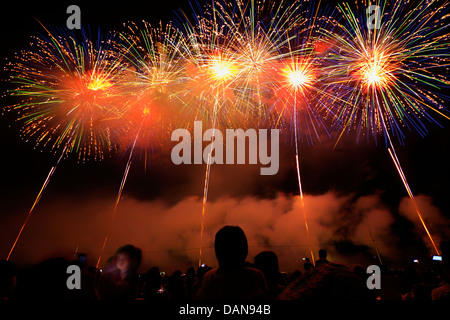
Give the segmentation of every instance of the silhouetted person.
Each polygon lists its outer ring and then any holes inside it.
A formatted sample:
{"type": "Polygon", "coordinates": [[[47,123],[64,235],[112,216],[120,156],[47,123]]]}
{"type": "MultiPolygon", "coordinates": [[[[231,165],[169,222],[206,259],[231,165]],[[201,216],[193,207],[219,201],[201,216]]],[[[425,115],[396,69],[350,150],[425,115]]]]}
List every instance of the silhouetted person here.
{"type": "Polygon", "coordinates": [[[162,279],[159,268],[155,267],[151,267],[153,268],[149,269],[145,276],[144,295],[145,299],[148,300],[153,300],[159,298],[161,297],[159,295],[158,297],[158,292],[161,288],[162,284],[162,279]]]}
{"type": "Polygon", "coordinates": [[[315,262],[315,266],[317,267],[321,265],[325,264],[329,262],[326,258],[327,258],[327,251],[324,249],[320,249],[319,252],[319,259],[315,262]]]}
{"type": "Polygon", "coordinates": [[[4,260],[0,260],[0,300],[8,300],[16,285],[16,272],[14,264],[9,261],[4,260]]]}
{"type": "Polygon", "coordinates": [[[77,259],[70,262],[71,265],[76,265],[80,267],[81,274],[81,278],[80,289],[74,290],[70,290],[69,299],[74,300],[97,300],[98,298],[96,291],[96,269],[88,266],[87,259],[86,255],[82,253],[77,253],[77,259]]]}
{"type": "Polygon", "coordinates": [[[185,296],[186,300],[192,300],[193,296],[193,288],[194,284],[197,280],[195,272],[195,269],[191,267],[191,268],[188,269],[183,280],[183,283],[185,291],[185,296]]]}
{"type": "Polygon", "coordinates": [[[204,264],[205,265],[200,266],[197,270],[197,276],[200,281],[202,280],[204,276],[208,271],[212,270],[212,267],[208,266],[204,264]]]}
{"type": "Polygon", "coordinates": [[[265,277],[266,281],[269,291],[257,297],[259,299],[273,299],[277,297],[280,292],[284,289],[287,283],[283,277],[279,270],[278,258],[276,254],[272,251],[264,251],[255,256],[254,263],[255,268],[262,271],[265,277]]]}
{"type": "Polygon", "coordinates": [[[262,271],[265,277],[266,282],[269,289],[278,287],[282,287],[286,285],[283,280],[279,269],[278,256],[272,251],[264,251],[255,256],[254,261],[254,267],[257,269],[262,271]]]}
{"type": "Polygon", "coordinates": [[[304,274],[287,286],[285,290],[277,298],[281,300],[318,300],[322,301],[349,300],[372,300],[376,298],[370,289],[368,291],[365,281],[360,278],[346,266],[335,263],[330,262],[322,264],[319,268],[315,268],[311,271],[304,274]]]}
{"type": "Polygon", "coordinates": [[[245,266],[245,262],[248,252],[248,246],[247,239],[243,230],[237,226],[225,226],[216,233],[214,246],[217,259],[219,263],[219,267],[211,270],[206,273],[203,279],[201,287],[198,294],[198,299],[209,299],[213,300],[224,299],[233,299],[241,300],[250,298],[252,296],[260,294],[267,290],[267,285],[263,273],[256,269],[245,266]]]}
{"type": "Polygon", "coordinates": [[[309,258],[304,258],[304,262],[303,267],[304,267],[304,271],[307,272],[311,271],[314,267],[312,263],[311,263],[309,258]]]}
{"type": "Polygon", "coordinates": [[[442,259],[443,279],[439,287],[432,290],[431,295],[432,300],[450,300],[450,241],[442,242],[440,246],[442,259]]]}
{"type": "Polygon", "coordinates": [[[120,279],[125,280],[129,280],[137,276],[137,270],[140,264],[142,256],[141,250],[131,245],[126,245],[119,248],[116,252],[115,258],[116,264],[119,271],[120,279]]]}
{"type": "Polygon", "coordinates": [[[182,280],[182,275],[180,271],[176,269],[170,277],[169,276],[167,287],[168,292],[169,300],[176,301],[180,301],[185,299],[184,292],[184,288],[182,280]]]}
{"type": "Polygon", "coordinates": [[[289,282],[293,282],[294,281],[301,276],[302,276],[302,272],[300,270],[296,270],[290,275],[289,280],[289,282]]]}
{"type": "Polygon", "coordinates": [[[32,267],[20,273],[17,278],[17,287],[11,300],[15,299],[20,300],[44,300],[48,301],[59,300],[67,300],[70,291],[67,287],[66,282],[68,277],[67,270],[69,263],[65,258],[59,257],[54,258],[51,258],[32,266],[32,267]]]}
{"type": "Polygon", "coordinates": [[[368,275],[365,268],[360,265],[354,265],[352,268],[353,273],[360,279],[365,281],[367,279],[368,275]]]}
{"type": "Polygon", "coordinates": [[[104,270],[99,280],[98,289],[101,299],[108,300],[132,300],[136,298],[138,294],[139,284],[139,280],[137,270],[140,264],[142,256],[141,250],[131,245],[125,245],[117,250],[113,260],[114,264],[110,266],[111,270],[104,270]]]}
{"type": "Polygon", "coordinates": [[[197,297],[203,280],[204,275],[213,268],[206,265],[201,265],[197,270],[197,276],[194,282],[192,289],[192,296],[193,298],[197,297]]]}

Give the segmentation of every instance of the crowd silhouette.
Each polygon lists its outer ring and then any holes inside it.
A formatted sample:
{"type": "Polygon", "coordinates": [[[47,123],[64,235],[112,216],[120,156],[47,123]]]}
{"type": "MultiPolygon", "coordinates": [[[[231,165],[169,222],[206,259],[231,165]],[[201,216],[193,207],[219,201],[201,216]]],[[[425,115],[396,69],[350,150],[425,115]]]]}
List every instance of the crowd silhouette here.
{"type": "Polygon", "coordinates": [[[214,268],[203,265],[196,270],[191,267],[183,273],[179,269],[168,276],[156,267],[152,267],[145,273],[139,275],[138,271],[142,258],[142,250],[130,244],[120,247],[101,271],[87,265],[85,256],[80,254],[74,262],[63,258],[51,258],[19,272],[11,261],[0,260],[0,300],[138,300],[161,301],[224,300],[322,300],[326,299],[341,300],[450,300],[450,242],[441,242],[442,262],[437,262],[432,269],[419,269],[411,267],[400,269],[391,269],[381,265],[381,289],[369,290],[366,282],[368,278],[365,267],[361,265],[348,266],[327,260],[327,250],[319,249],[319,259],[313,264],[308,258],[304,258],[303,271],[297,270],[290,274],[280,272],[277,254],[272,251],[263,251],[256,255],[253,263],[247,262],[248,250],[247,238],[243,230],[237,226],[225,226],[216,233],[214,246],[218,267],[214,268]],[[79,290],[69,290],[66,284],[67,276],[67,267],[72,264],[77,264],[81,271],[81,285],[79,290]]]}

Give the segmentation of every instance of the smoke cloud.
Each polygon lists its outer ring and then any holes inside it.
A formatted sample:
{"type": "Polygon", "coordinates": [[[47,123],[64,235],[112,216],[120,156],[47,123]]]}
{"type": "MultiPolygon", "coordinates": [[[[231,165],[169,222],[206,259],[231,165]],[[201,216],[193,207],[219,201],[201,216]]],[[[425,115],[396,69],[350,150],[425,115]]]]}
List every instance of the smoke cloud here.
{"type": "MultiPolygon", "coordinates": [[[[299,197],[280,193],[272,199],[264,199],[250,196],[238,198],[229,196],[208,201],[205,214],[203,240],[200,240],[202,199],[197,197],[187,197],[171,205],[161,200],[144,201],[126,197],[121,200],[118,211],[112,221],[113,199],[96,197],[85,199],[64,198],[41,205],[30,220],[11,260],[19,263],[35,263],[47,257],[58,255],[71,259],[75,251],[86,253],[90,264],[95,265],[106,234],[108,239],[101,265],[112,255],[118,247],[128,243],[143,249],[143,261],[140,272],[156,265],[167,272],[177,269],[184,270],[190,266],[197,267],[199,258],[199,247],[203,247],[202,261],[211,266],[217,266],[213,248],[214,235],[223,225],[239,225],[246,233],[249,244],[248,261],[252,262],[255,255],[264,250],[273,250],[278,254],[281,270],[290,272],[301,268],[301,257],[310,257],[311,249],[317,259],[317,252],[321,247],[328,250],[330,260],[346,263],[375,263],[376,251],[385,259],[395,259],[401,257],[397,244],[398,236],[392,232],[391,226],[394,221],[393,213],[383,205],[379,194],[365,196],[341,195],[331,191],[320,195],[304,195],[304,211],[299,197]],[[306,232],[304,212],[309,228],[306,232]]],[[[429,197],[419,196],[417,200],[420,207],[426,208],[426,219],[434,231],[449,226],[429,197]]],[[[12,240],[20,218],[14,217],[4,222],[9,232],[2,235],[2,244],[12,240]]],[[[399,212],[415,223],[416,219],[406,198],[402,200],[399,212]]],[[[2,248],[4,255],[7,248],[2,248]]]]}

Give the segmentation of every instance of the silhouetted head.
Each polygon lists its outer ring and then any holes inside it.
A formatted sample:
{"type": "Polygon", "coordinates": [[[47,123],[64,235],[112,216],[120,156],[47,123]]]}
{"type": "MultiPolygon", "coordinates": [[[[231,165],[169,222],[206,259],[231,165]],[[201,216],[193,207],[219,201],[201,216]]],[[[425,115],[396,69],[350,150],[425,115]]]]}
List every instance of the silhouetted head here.
{"type": "Polygon", "coordinates": [[[0,260],[0,300],[8,297],[8,296],[12,291],[16,285],[16,272],[14,264],[9,261],[5,260],[0,260]]]}
{"type": "Polygon", "coordinates": [[[272,273],[270,274],[276,273],[279,271],[279,267],[277,255],[272,251],[263,251],[256,255],[254,259],[254,264],[257,269],[261,270],[264,274],[268,273],[266,274],[272,273]]]}
{"type": "Polygon", "coordinates": [[[197,270],[197,277],[201,280],[206,273],[211,270],[212,270],[212,267],[205,265],[200,266],[197,270]]]}
{"type": "Polygon", "coordinates": [[[214,246],[217,259],[220,267],[225,268],[229,268],[240,267],[244,266],[245,260],[247,256],[248,252],[248,246],[247,239],[244,232],[240,227],[236,226],[225,226],[216,233],[214,246]]]}
{"type": "Polygon", "coordinates": [[[320,249],[318,253],[319,253],[319,258],[326,259],[327,255],[327,251],[324,249],[320,249]]]}
{"type": "Polygon", "coordinates": [[[192,267],[190,267],[186,272],[186,277],[190,278],[194,278],[196,276],[195,269],[192,267]]]}
{"type": "Polygon", "coordinates": [[[277,280],[279,276],[279,269],[278,258],[276,254],[272,251],[264,251],[255,256],[254,263],[254,267],[262,271],[265,277],[267,284],[270,288],[277,286],[277,280]]]}
{"type": "Polygon", "coordinates": [[[17,287],[18,295],[17,299],[22,300],[34,299],[51,301],[56,300],[61,300],[66,298],[69,291],[66,284],[68,278],[67,269],[69,262],[67,259],[60,257],[54,257],[43,261],[35,265],[18,275],[17,287]]]}
{"type": "Polygon", "coordinates": [[[304,264],[303,264],[305,272],[306,271],[307,271],[311,270],[313,266],[309,260],[310,259],[306,260],[305,260],[304,264]]]}
{"type": "Polygon", "coordinates": [[[138,268],[141,261],[142,253],[140,249],[135,247],[131,245],[126,245],[119,248],[116,252],[115,257],[116,267],[120,270],[121,274],[126,274],[136,272],[138,268]]]}
{"type": "Polygon", "coordinates": [[[450,270],[450,241],[442,241],[440,245],[442,260],[444,267],[448,270],[450,270]]]}
{"type": "Polygon", "coordinates": [[[360,265],[354,265],[352,268],[353,273],[359,277],[361,279],[366,279],[367,277],[367,273],[365,268],[360,265]]]}

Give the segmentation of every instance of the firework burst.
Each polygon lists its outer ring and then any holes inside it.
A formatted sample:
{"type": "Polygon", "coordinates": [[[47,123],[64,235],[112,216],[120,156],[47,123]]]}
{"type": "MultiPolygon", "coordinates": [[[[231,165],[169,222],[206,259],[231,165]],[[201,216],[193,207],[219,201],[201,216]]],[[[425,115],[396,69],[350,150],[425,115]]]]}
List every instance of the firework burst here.
{"type": "Polygon", "coordinates": [[[340,104],[334,114],[334,120],[343,127],[338,142],[344,132],[356,129],[358,136],[364,134],[377,140],[379,134],[383,135],[390,155],[434,249],[437,254],[440,254],[419,209],[397,156],[391,136],[396,138],[400,143],[404,143],[404,130],[416,131],[423,136],[427,131],[423,119],[436,124],[435,116],[440,115],[450,120],[443,103],[447,98],[443,92],[449,87],[448,70],[450,58],[449,44],[450,36],[446,29],[449,25],[448,5],[439,1],[428,0],[416,2],[404,1],[380,1],[376,3],[381,19],[380,28],[369,26],[368,18],[365,13],[358,17],[348,3],[338,6],[344,20],[342,23],[333,20],[334,30],[322,30],[325,36],[340,44],[329,57],[333,63],[327,69],[336,84],[345,91],[345,103],[340,104]]]}
{"type": "Polygon", "coordinates": [[[129,66],[123,74],[119,83],[124,91],[128,93],[129,99],[126,104],[122,117],[123,133],[121,145],[125,147],[136,146],[141,150],[146,168],[149,164],[149,159],[156,154],[156,150],[163,150],[169,136],[174,129],[184,125],[185,119],[181,117],[183,108],[186,104],[183,98],[186,93],[185,68],[177,47],[180,42],[179,35],[170,25],[165,27],[153,28],[148,23],[144,22],[140,25],[130,23],[126,32],[120,33],[120,46],[117,50],[121,53],[129,66]]]}
{"type": "MultiPolygon", "coordinates": [[[[447,5],[439,6],[440,1],[421,1],[417,2],[405,1],[380,1],[376,3],[380,9],[381,22],[380,29],[368,29],[367,18],[365,11],[359,16],[354,14],[354,9],[347,3],[337,6],[343,17],[343,22],[333,21],[334,28],[321,30],[325,37],[338,44],[328,58],[334,62],[326,69],[333,81],[345,92],[345,103],[338,104],[333,116],[335,123],[343,126],[342,133],[355,129],[359,135],[366,135],[376,140],[379,133],[383,133],[387,142],[387,132],[404,144],[404,130],[415,131],[424,136],[427,131],[424,121],[437,123],[436,116],[443,116],[450,120],[443,102],[448,98],[444,92],[448,85],[449,46],[450,36],[444,31],[448,24],[447,5]]],[[[362,4],[365,9],[369,4],[362,4]]]]}
{"type": "Polygon", "coordinates": [[[114,82],[114,78],[122,67],[119,56],[107,48],[113,40],[109,38],[103,40],[99,37],[97,43],[91,42],[83,31],[82,41],[77,41],[75,35],[62,32],[58,33],[47,31],[47,35],[33,38],[30,50],[23,51],[17,55],[16,62],[9,66],[12,73],[11,83],[17,87],[10,92],[12,96],[22,100],[6,110],[18,112],[18,121],[22,123],[22,134],[26,140],[34,140],[37,146],[49,147],[52,152],[75,153],[80,161],[84,161],[90,158],[103,159],[105,152],[112,151],[114,143],[111,128],[114,119],[118,119],[120,107],[118,98],[121,94],[114,82]]]}

